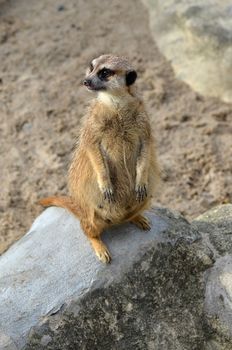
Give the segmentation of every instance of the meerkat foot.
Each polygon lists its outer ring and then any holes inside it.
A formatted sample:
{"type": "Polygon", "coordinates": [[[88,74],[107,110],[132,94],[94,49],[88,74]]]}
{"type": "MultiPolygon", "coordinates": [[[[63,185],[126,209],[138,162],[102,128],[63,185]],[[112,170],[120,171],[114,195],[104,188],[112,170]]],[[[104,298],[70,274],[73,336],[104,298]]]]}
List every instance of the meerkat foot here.
{"type": "Polygon", "coordinates": [[[104,263],[110,263],[111,261],[111,257],[109,252],[107,248],[100,239],[95,238],[90,238],[91,242],[91,243],[96,254],[99,260],[104,263]]]}
{"type": "Polygon", "coordinates": [[[146,230],[147,231],[151,229],[150,223],[149,222],[147,218],[141,215],[139,215],[130,220],[130,222],[134,224],[138,227],[143,230],[146,230]]]}

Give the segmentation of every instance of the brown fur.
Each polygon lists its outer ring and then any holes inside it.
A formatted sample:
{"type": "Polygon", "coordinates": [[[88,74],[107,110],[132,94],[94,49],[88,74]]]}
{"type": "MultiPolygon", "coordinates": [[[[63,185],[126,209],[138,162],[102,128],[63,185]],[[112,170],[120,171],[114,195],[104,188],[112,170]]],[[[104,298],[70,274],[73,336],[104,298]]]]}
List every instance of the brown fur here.
{"type": "MultiPolygon", "coordinates": [[[[99,259],[104,262],[109,262],[112,257],[100,238],[102,231],[112,225],[119,224],[126,221],[132,222],[142,229],[150,229],[148,221],[140,214],[149,207],[159,178],[159,171],[156,159],[154,142],[149,119],[146,113],[142,102],[133,91],[132,87],[127,87],[122,82],[122,77],[130,67],[127,61],[119,67],[121,76],[111,77],[106,84],[107,88],[103,93],[108,100],[104,98],[95,99],[82,124],[79,137],[69,171],[69,187],[70,197],[50,197],[39,201],[44,206],[56,205],[67,209],[79,218],[83,229],[90,241],[99,259]],[[113,85],[118,87],[113,89],[113,85]],[[113,81],[118,78],[117,82],[113,81]],[[109,84],[113,84],[110,88],[109,84]]],[[[101,63],[118,69],[120,57],[104,55],[92,62],[101,63]]]]}

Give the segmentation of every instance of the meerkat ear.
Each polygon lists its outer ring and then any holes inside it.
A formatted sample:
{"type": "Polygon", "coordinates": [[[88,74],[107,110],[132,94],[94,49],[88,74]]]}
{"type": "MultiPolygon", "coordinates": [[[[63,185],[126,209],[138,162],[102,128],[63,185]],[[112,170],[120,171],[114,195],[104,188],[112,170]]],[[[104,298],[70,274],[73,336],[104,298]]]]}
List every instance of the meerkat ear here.
{"type": "Polygon", "coordinates": [[[135,70],[131,71],[128,71],[126,74],[126,84],[127,86],[132,85],[135,81],[137,77],[137,74],[135,70]]]}

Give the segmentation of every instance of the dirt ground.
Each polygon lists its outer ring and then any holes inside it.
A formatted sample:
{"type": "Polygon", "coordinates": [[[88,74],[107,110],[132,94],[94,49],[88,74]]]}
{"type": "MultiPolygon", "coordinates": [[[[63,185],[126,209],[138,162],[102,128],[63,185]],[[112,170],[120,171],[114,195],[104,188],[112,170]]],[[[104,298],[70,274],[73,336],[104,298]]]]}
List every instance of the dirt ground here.
{"type": "Polygon", "coordinates": [[[102,0],[67,0],[62,3],[56,0],[0,0],[0,155],[0,252],[4,251],[10,244],[24,234],[29,228],[33,220],[42,210],[36,203],[38,198],[51,194],[66,193],[66,174],[80,120],[92,95],[83,88],[80,83],[84,76],[86,66],[93,57],[109,52],[128,56],[137,68],[139,77],[137,85],[142,92],[150,115],[156,136],[160,163],[163,169],[163,182],[155,203],[181,212],[188,218],[192,218],[217,204],[232,201],[232,136],[232,105],[227,105],[215,99],[203,97],[193,91],[185,84],[175,79],[171,66],[159,52],[150,33],[148,15],[140,0],[114,1],[102,0]]]}

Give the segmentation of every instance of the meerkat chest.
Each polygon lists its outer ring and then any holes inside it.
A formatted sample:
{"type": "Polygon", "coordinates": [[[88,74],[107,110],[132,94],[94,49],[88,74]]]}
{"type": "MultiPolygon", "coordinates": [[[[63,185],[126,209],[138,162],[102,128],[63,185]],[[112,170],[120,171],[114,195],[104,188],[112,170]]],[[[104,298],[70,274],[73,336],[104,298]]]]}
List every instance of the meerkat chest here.
{"type": "Polygon", "coordinates": [[[130,121],[124,120],[115,119],[115,120],[111,119],[105,121],[101,128],[102,140],[104,142],[106,142],[110,141],[111,145],[115,142],[120,144],[120,142],[131,144],[137,143],[137,142],[139,138],[139,129],[137,129],[136,125],[132,124],[130,121]]]}
{"type": "Polygon", "coordinates": [[[117,122],[117,120],[112,121],[108,121],[102,130],[101,146],[104,151],[106,157],[117,163],[121,161],[119,160],[125,161],[125,159],[130,160],[134,159],[136,156],[137,150],[139,146],[140,139],[139,135],[139,131],[135,126],[128,122],[122,121],[124,122],[117,122]]]}

